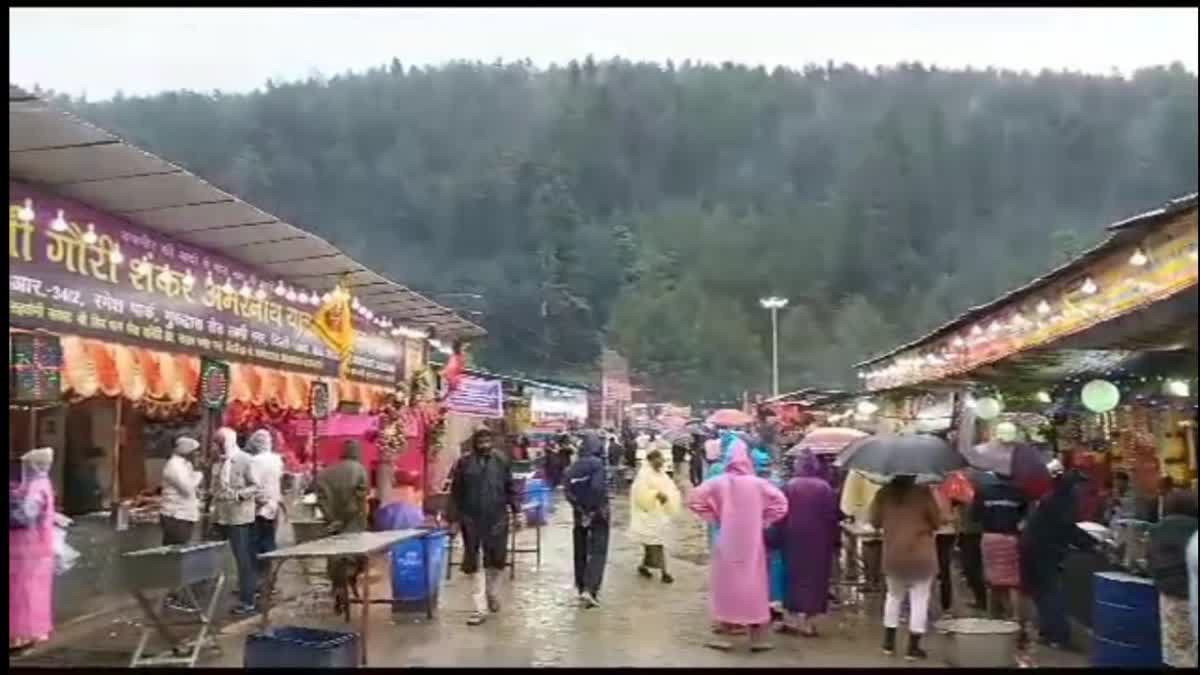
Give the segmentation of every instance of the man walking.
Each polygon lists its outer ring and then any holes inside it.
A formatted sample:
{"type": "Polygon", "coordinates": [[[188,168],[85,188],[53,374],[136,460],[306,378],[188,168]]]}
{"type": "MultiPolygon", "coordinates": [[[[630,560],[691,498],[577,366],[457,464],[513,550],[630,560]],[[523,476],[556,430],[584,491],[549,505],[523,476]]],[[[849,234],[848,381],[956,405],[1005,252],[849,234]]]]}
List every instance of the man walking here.
{"type": "Polygon", "coordinates": [[[474,611],[466,623],[473,626],[485,623],[489,611],[493,613],[500,611],[499,587],[508,552],[509,514],[517,515],[520,508],[520,498],[513,480],[509,463],[503,454],[494,449],[492,432],[484,429],[475,432],[469,443],[471,451],[457,461],[452,473],[448,514],[450,520],[462,533],[464,550],[461,570],[471,580],[474,611]],[[481,553],[483,573],[480,573],[481,553]]]}
{"type": "MultiPolygon", "coordinates": [[[[358,440],[350,439],[344,443],[341,461],[321,471],[316,478],[316,488],[319,507],[326,520],[329,535],[367,531],[368,515],[367,502],[370,486],[368,472],[361,462],[362,451],[358,440]]],[[[351,592],[357,594],[354,584],[356,578],[366,570],[361,561],[353,558],[331,558],[328,563],[328,572],[334,593],[335,613],[348,613],[351,592]]]]}
{"type": "Polygon", "coordinates": [[[606,562],[610,525],[610,514],[608,496],[603,464],[600,455],[604,449],[595,434],[585,434],[579,457],[568,469],[566,475],[566,498],[573,508],[574,527],[573,536],[575,583],[581,603],[586,607],[599,607],[598,597],[606,562]]]}
{"type": "Polygon", "coordinates": [[[222,458],[213,479],[214,520],[223,536],[228,539],[236,562],[239,586],[239,606],[232,611],[237,615],[252,614],[256,609],[257,576],[253,548],[253,529],[255,517],[255,502],[258,492],[250,457],[238,446],[235,430],[223,426],[215,433],[221,448],[222,458]]]}

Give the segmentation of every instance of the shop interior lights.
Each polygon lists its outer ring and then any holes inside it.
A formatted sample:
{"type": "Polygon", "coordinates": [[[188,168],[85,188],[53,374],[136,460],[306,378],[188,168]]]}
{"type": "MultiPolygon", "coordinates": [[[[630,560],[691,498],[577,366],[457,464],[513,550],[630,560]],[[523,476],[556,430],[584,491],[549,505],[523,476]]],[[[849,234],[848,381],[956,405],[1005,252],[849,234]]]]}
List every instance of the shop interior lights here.
{"type": "Polygon", "coordinates": [[[26,223],[32,222],[36,216],[33,206],[32,200],[28,198],[24,200],[23,205],[18,212],[18,219],[23,222],[26,223]]]}
{"type": "Polygon", "coordinates": [[[124,261],[124,257],[121,252],[119,247],[114,247],[110,253],[110,258],[111,262],[115,264],[119,264],[124,261]]]}
{"type": "Polygon", "coordinates": [[[1136,267],[1141,267],[1146,265],[1149,261],[1147,256],[1139,246],[1134,252],[1129,259],[1129,264],[1136,267]]]}
{"type": "Polygon", "coordinates": [[[256,299],[260,301],[264,300],[267,295],[267,291],[261,287],[256,290],[254,294],[256,299]]]}
{"type": "Polygon", "coordinates": [[[193,287],[195,283],[195,278],[190,270],[188,270],[182,279],[182,282],[185,287],[189,289],[193,287]]]}
{"type": "Polygon", "coordinates": [[[65,232],[70,229],[68,223],[65,217],[64,210],[58,208],[56,216],[53,220],[50,225],[51,230],[55,232],[65,232]]]}
{"type": "Polygon", "coordinates": [[[1098,287],[1092,278],[1088,276],[1083,283],[1080,289],[1084,294],[1091,295],[1095,294],[1098,290],[1098,287]]]}
{"type": "Polygon", "coordinates": [[[253,290],[247,282],[243,282],[238,294],[245,298],[251,297],[253,293],[253,290]]]}
{"type": "Polygon", "coordinates": [[[222,291],[227,294],[231,294],[235,293],[235,289],[230,279],[227,278],[222,286],[222,291]]]}
{"type": "Polygon", "coordinates": [[[1040,300],[1036,307],[1036,310],[1039,315],[1044,316],[1048,315],[1052,310],[1050,304],[1044,300],[1040,300]]]}
{"type": "Polygon", "coordinates": [[[1188,397],[1190,394],[1190,388],[1188,382],[1178,379],[1173,379],[1166,382],[1164,389],[1165,393],[1171,396],[1182,397],[1188,397]]]}
{"type": "Polygon", "coordinates": [[[961,336],[956,336],[953,340],[953,346],[960,349],[966,346],[966,340],[961,336]]]}
{"type": "Polygon", "coordinates": [[[95,231],[94,224],[88,222],[87,229],[82,238],[84,242],[89,245],[95,245],[98,241],[98,237],[95,231]]]}
{"type": "Polygon", "coordinates": [[[1036,400],[1042,403],[1047,403],[1047,404],[1052,402],[1052,398],[1050,393],[1044,390],[1042,390],[1037,392],[1035,396],[1036,400]]]}
{"type": "Polygon", "coordinates": [[[282,297],[286,295],[288,289],[287,288],[282,281],[279,281],[276,286],[274,290],[276,295],[282,297]]]}
{"type": "Polygon", "coordinates": [[[285,299],[290,302],[296,302],[298,297],[296,293],[293,289],[289,289],[285,295],[285,299]]]}

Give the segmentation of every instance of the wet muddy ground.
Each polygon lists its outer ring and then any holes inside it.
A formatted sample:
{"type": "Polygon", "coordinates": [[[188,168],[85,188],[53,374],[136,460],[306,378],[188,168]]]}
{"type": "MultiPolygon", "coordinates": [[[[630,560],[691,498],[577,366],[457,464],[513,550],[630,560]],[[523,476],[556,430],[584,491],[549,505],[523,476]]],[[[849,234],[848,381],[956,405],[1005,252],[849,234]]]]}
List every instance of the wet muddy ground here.
{"type": "MultiPolygon", "coordinates": [[[[541,569],[536,568],[533,554],[518,557],[516,581],[505,580],[502,611],[479,627],[465,625],[472,606],[464,577],[456,571],[442,589],[437,617],[430,623],[421,615],[394,617],[387,606],[372,607],[369,659],[374,666],[625,666],[904,667],[911,664],[880,653],[879,598],[868,598],[863,608],[838,609],[824,620],[819,638],[774,637],[775,651],[751,655],[743,644],[731,653],[715,652],[702,646],[709,636],[707,550],[704,526],[688,513],[679,515],[678,539],[670,552],[669,564],[676,581],[672,586],[639,577],[635,571],[642,551],[626,537],[628,505],[623,497],[614,500],[614,524],[600,608],[580,609],[573,588],[570,515],[561,505],[542,532],[543,552],[541,569]]],[[[131,624],[104,626],[89,635],[77,636],[68,644],[11,664],[40,666],[125,665],[137,638],[137,628],[131,624]]],[[[301,602],[288,604],[272,612],[272,622],[346,630],[347,626],[330,617],[328,603],[301,602]]],[[[207,654],[204,665],[241,667],[244,634],[258,628],[258,621],[242,621],[224,626],[220,653],[207,654]]],[[[1049,652],[1039,655],[1040,665],[1079,666],[1087,660],[1081,655],[1049,652]]],[[[390,591],[385,569],[373,570],[375,597],[385,597],[390,591]]],[[[928,644],[929,666],[944,666],[937,639],[928,644]]],[[[522,532],[519,545],[533,545],[533,531],[522,532]]],[[[303,585],[298,575],[288,583],[293,589],[303,585]]]]}

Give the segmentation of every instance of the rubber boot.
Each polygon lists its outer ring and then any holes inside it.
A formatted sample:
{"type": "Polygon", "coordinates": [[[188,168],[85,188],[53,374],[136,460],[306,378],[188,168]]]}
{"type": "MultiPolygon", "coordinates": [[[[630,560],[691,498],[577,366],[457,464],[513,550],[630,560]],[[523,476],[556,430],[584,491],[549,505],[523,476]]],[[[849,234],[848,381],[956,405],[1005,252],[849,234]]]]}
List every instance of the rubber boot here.
{"type": "Polygon", "coordinates": [[[885,628],[882,650],[884,654],[890,656],[895,654],[895,651],[897,628],[885,628]]]}
{"type": "Polygon", "coordinates": [[[920,643],[922,635],[918,634],[910,634],[909,639],[909,644],[905,659],[909,661],[922,660],[927,658],[927,653],[921,648],[920,643]]]}

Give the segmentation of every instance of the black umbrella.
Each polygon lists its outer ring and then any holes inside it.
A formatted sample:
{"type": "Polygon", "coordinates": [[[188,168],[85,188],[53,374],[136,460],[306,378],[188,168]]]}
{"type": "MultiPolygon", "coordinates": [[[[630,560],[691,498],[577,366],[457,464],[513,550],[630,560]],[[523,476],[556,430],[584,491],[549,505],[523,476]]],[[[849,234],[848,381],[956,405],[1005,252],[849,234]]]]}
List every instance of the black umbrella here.
{"type": "Polygon", "coordinates": [[[967,466],[966,460],[945,441],[932,435],[915,434],[898,436],[882,435],[869,437],[853,443],[840,453],[834,465],[860,471],[868,477],[879,482],[885,482],[895,475],[913,475],[919,483],[940,483],[947,474],[967,466]]]}

